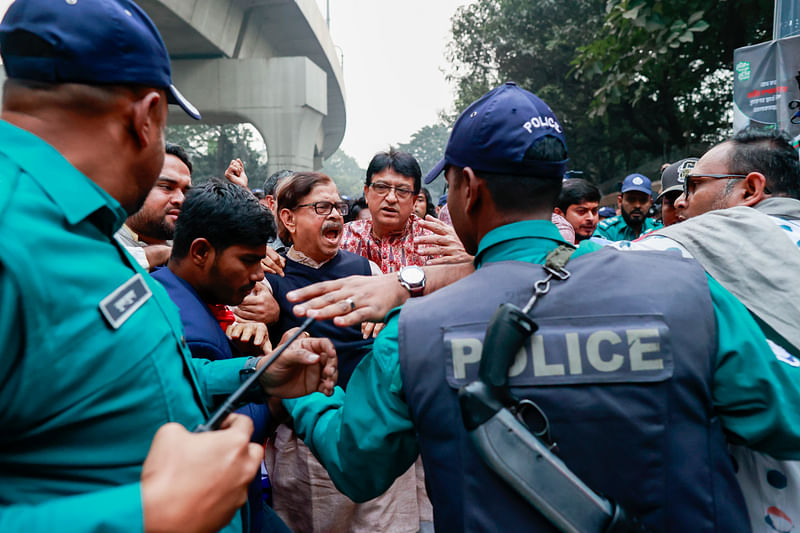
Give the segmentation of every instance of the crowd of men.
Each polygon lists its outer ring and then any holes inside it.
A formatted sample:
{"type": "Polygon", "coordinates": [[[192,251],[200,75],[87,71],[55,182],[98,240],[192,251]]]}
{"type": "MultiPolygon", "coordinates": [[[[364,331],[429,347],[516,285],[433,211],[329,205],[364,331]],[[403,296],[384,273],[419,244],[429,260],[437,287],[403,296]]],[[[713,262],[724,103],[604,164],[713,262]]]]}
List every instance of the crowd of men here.
{"type": "Polygon", "coordinates": [[[800,521],[800,289],[800,160],[786,133],[748,129],[703,153],[664,165],[658,192],[647,176],[635,172],[622,180],[614,209],[595,185],[581,178],[566,178],[568,133],[545,101],[509,81],[467,106],[455,122],[442,159],[425,177],[414,155],[392,149],[377,153],[366,169],[362,199],[345,202],[333,179],[319,172],[283,170],[256,184],[240,160],[198,185],[187,151],[164,140],[168,102],[199,120],[200,114],[172,84],[167,50],[150,18],[131,0],[17,0],[0,23],[0,51],[7,74],[0,123],[0,334],[5,351],[0,363],[0,531],[226,531],[273,532],[562,531],[559,520],[578,520],[590,511],[574,508],[565,519],[528,496],[526,469],[555,456],[567,472],[552,483],[581,483],[620,506],[643,532],[791,531],[800,521]],[[529,423],[517,401],[534,407],[545,426],[529,428],[548,448],[540,453],[518,445],[503,453],[524,471],[510,484],[485,450],[508,436],[475,437],[493,417],[462,398],[477,379],[499,401],[496,411],[513,411],[529,423]],[[216,431],[195,432],[308,318],[316,321],[269,366],[216,431]],[[446,203],[437,206],[424,186],[443,175],[447,185],[446,203]],[[529,324],[520,346],[499,354],[518,324],[529,324]],[[491,380],[493,363],[509,361],[491,380]]]}

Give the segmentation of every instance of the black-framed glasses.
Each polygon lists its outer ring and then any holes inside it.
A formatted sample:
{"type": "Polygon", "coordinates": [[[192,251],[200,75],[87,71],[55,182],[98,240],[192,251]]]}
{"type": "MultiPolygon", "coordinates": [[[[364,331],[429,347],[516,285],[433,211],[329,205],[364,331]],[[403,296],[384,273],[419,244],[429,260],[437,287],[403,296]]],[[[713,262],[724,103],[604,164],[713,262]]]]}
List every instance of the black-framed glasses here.
{"type": "Polygon", "coordinates": [[[683,184],[683,192],[686,197],[688,197],[690,193],[690,185],[693,179],[709,178],[714,179],[743,179],[747,177],[747,175],[737,174],[686,174],[683,184]]]}
{"type": "Polygon", "coordinates": [[[348,214],[349,210],[349,205],[345,202],[336,202],[336,203],[325,201],[320,201],[312,203],[302,204],[295,207],[295,209],[303,207],[313,207],[317,215],[326,216],[330,214],[335,206],[340,215],[344,216],[348,214]]]}
{"type": "Polygon", "coordinates": [[[392,189],[397,197],[398,198],[404,200],[410,198],[414,193],[413,189],[409,189],[404,187],[393,186],[378,182],[376,183],[371,183],[370,186],[377,195],[382,196],[386,196],[392,189]]]}

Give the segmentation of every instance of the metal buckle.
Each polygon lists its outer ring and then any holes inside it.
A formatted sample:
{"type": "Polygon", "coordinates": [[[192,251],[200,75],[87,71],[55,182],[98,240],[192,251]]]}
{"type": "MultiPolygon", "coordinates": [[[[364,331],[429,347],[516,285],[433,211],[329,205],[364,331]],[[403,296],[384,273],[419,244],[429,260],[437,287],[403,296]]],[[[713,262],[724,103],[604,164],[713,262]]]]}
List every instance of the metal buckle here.
{"type": "Polygon", "coordinates": [[[550,267],[546,265],[543,265],[543,269],[556,279],[563,281],[568,280],[570,276],[570,272],[564,269],[555,269],[550,267]]]}

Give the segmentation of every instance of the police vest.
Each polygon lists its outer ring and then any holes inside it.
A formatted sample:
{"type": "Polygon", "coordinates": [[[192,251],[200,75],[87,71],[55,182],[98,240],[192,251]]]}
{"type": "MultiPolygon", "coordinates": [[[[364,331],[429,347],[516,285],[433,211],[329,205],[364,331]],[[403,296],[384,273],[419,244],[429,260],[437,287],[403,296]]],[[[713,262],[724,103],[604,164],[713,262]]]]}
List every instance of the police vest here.
{"type": "MultiPolygon", "coordinates": [[[[516,357],[508,373],[514,394],[534,401],[546,412],[561,458],[589,487],[620,502],[656,532],[747,532],[747,516],[718,417],[713,408],[711,385],[717,345],[716,325],[705,272],[695,262],[664,252],[625,253],[607,249],[571,260],[566,267],[573,275],[565,282],[553,281],[551,291],[539,299],[532,312],[539,328],[516,357]]],[[[489,264],[472,275],[432,295],[406,303],[399,317],[399,351],[403,388],[418,436],[437,532],[551,532],[555,529],[481,461],[463,426],[457,395],[459,387],[476,379],[487,322],[500,303],[509,302],[522,307],[532,295],[534,282],[546,277],[541,265],[512,261],[489,264]]]]}

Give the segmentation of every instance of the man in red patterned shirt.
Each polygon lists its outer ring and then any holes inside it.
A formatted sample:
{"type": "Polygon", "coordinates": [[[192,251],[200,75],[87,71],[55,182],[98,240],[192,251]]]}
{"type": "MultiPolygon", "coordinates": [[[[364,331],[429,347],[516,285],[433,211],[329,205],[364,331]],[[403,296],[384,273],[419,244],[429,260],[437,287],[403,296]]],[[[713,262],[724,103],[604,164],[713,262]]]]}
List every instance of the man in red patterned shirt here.
{"type": "Polygon", "coordinates": [[[372,220],[357,220],[346,224],[340,248],[358,254],[376,263],[383,273],[394,272],[405,266],[414,265],[421,266],[436,256],[418,253],[414,238],[434,234],[432,230],[424,228],[424,221],[413,213],[415,199],[421,188],[421,170],[416,160],[410,153],[397,151],[392,148],[387,152],[380,152],[375,155],[367,168],[364,195],[372,216],[372,220]]]}

